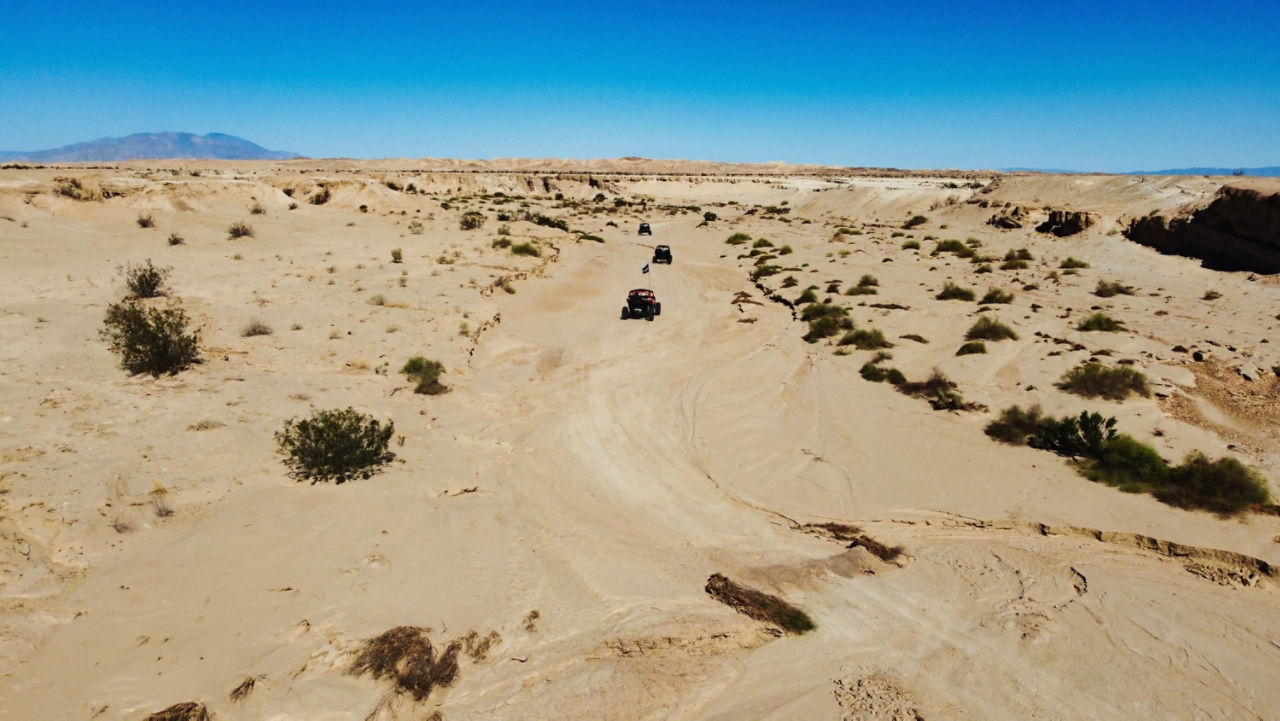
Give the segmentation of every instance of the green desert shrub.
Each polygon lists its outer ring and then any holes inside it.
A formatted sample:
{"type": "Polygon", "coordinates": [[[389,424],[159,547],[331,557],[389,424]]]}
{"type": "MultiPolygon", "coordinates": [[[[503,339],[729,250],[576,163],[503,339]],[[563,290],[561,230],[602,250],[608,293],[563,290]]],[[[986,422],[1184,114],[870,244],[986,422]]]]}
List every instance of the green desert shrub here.
{"type": "Polygon", "coordinates": [[[902,224],[902,229],[912,229],[928,222],[928,217],[919,214],[916,214],[902,224]]]}
{"type": "Polygon", "coordinates": [[[1018,340],[1018,335],[1011,328],[998,320],[984,315],[976,321],[966,333],[965,340],[988,340],[992,341],[1009,340],[1018,340]]]}
{"type": "Polygon", "coordinates": [[[738,232],[733,234],[726,239],[725,243],[731,245],[738,245],[749,242],[751,240],[751,236],[745,233],[738,232]]]}
{"type": "Polygon", "coordinates": [[[887,377],[887,371],[873,362],[867,362],[861,367],[860,372],[861,377],[872,382],[883,382],[887,377]]]}
{"type": "Polygon", "coordinates": [[[1016,445],[1025,445],[1038,431],[1044,419],[1040,406],[1033,406],[1024,410],[1020,407],[1015,405],[1002,410],[998,417],[987,425],[984,430],[987,435],[1000,442],[1016,445]]]}
{"type": "Polygon", "coordinates": [[[913,239],[903,242],[901,247],[904,249],[920,249],[921,245],[919,241],[913,239]]]}
{"type": "Polygon", "coordinates": [[[798,305],[810,303],[816,303],[818,299],[815,291],[815,287],[811,286],[805,289],[799,297],[794,301],[793,305],[798,305]]]}
{"type": "Polygon", "coordinates": [[[1114,332],[1124,330],[1124,323],[1103,313],[1099,312],[1086,317],[1077,324],[1076,329],[1082,331],[1091,331],[1114,332]]]}
{"type": "Polygon", "coordinates": [[[802,312],[800,318],[809,324],[809,330],[802,338],[807,342],[813,343],[836,334],[850,324],[846,317],[848,309],[832,304],[813,303],[806,306],[802,312]]]}
{"type": "Polygon", "coordinates": [[[1010,292],[997,288],[990,288],[978,303],[983,304],[1007,304],[1012,302],[1014,295],[1010,292]]]}
{"type": "Polygon", "coordinates": [[[525,243],[512,244],[510,247],[512,253],[516,255],[530,256],[535,257],[540,257],[540,251],[537,246],[529,242],[523,242],[525,243]]]}
{"type": "Polygon", "coordinates": [[[491,247],[495,249],[502,249],[511,247],[512,243],[510,239],[505,237],[495,238],[491,243],[491,247]]]}
{"type": "Polygon", "coordinates": [[[390,251],[392,262],[398,264],[403,262],[403,251],[399,248],[395,248],[390,251]]]}
{"type": "Polygon", "coordinates": [[[975,354],[986,354],[987,350],[984,342],[980,341],[970,341],[963,344],[957,351],[955,355],[960,356],[975,354]]]}
{"type": "Polygon", "coordinates": [[[759,248],[774,247],[773,243],[767,239],[761,238],[755,241],[752,245],[753,248],[759,248]]]}
{"type": "Polygon", "coordinates": [[[132,374],[147,373],[157,377],[164,374],[176,374],[199,360],[199,344],[198,331],[187,332],[188,317],[177,304],[162,308],[145,306],[131,298],[108,306],[101,335],[112,351],[120,357],[122,367],[132,374]]]}
{"type": "Polygon", "coordinates": [[[1183,463],[1169,470],[1167,481],[1155,494],[1160,501],[1182,508],[1206,510],[1225,515],[1235,513],[1271,502],[1266,482],[1257,472],[1248,468],[1234,458],[1224,457],[1212,462],[1199,452],[1193,452],[1186,457],[1183,463]]]}
{"type": "Polygon", "coordinates": [[[313,482],[332,481],[339,484],[352,479],[370,477],[382,466],[395,457],[388,449],[390,440],[394,432],[394,424],[389,420],[384,424],[370,416],[349,407],[345,409],[316,410],[308,418],[287,420],[281,430],[274,433],[278,452],[282,455],[294,478],[313,482]]]}
{"type": "Polygon", "coordinates": [[[972,301],[976,298],[973,290],[959,286],[949,281],[947,281],[941,291],[935,297],[940,300],[957,300],[972,301]]]}
{"type": "Polygon", "coordinates": [[[893,347],[891,343],[886,340],[882,332],[877,329],[855,329],[847,332],[837,344],[841,346],[853,346],[859,350],[874,350],[893,347]]]}
{"type": "Polygon", "coordinates": [[[168,267],[159,267],[154,265],[149,258],[142,264],[127,264],[119,268],[124,275],[128,297],[141,299],[157,297],[165,294],[164,287],[167,278],[172,269],[168,267]]]}
{"type": "Polygon", "coordinates": [[[889,368],[885,373],[886,380],[891,384],[895,386],[899,386],[905,384],[907,381],[903,373],[896,368],[889,368]]]}
{"type": "Polygon", "coordinates": [[[927,380],[923,381],[905,382],[896,384],[899,391],[907,395],[927,400],[935,410],[963,410],[973,407],[964,401],[962,396],[957,390],[957,385],[943,374],[940,370],[935,369],[927,380]]]}
{"type": "Polygon", "coordinates": [[[401,370],[407,378],[417,383],[414,392],[419,394],[438,395],[449,392],[450,388],[439,381],[440,376],[445,372],[445,368],[440,362],[419,356],[414,356],[408,360],[401,370]]]}
{"type": "Polygon", "coordinates": [[[782,266],[765,264],[757,267],[753,270],[749,277],[753,282],[778,273],[782,271],[782,266]]]}
{"type": "Polygon", "coordinates": [[[1089,263],[1076,259],[1073,257],[1069,257],[1061,261],[1059,268],[1068,270],[1090,268],[1089,263]]]}
{"type": "Polygon", "coordinates": [[[1169,473],[1168,465],[1155,449],[1125,434],[1117,434],[1103,442],[1096,456],[1079,467],[1081,474],[1093,481],[1116,487],[1126,492],[1151,492],[1165,483],[1169,473]]]}
{"type": "Polygon", "coordinates": [[[228,230],[229,238],[234,239],[245,237],[253,237],[255,233],[254,229],[246,223],[242,221],[238,221],[231,224],[228,230]]]}
{"type": "Polygon", "coordinates": [[[1207,301],[1212,301],[1221,298],[1222,294],[1218,291],[1210,289],[1205,292],[1201,299],[1207,301]]]}
{"type": "Polygon", "coordinates": [[[777,249],[778,255],[788,255],[794,252],[792,247],[789,245],[784,245],[777,249]]]}
{"type": "Polygon", "coordinates": [[[1108,367],[1096,361],[1090,361],[1075,367],[1068,371],[1056,385],[1059,389],[1088,398],[1100,397],[1111,400],[1123,400],[1131,394],[1147,397],[1150,393],[1146,376],[1141,372],[1128,366],[1108,367]]]}

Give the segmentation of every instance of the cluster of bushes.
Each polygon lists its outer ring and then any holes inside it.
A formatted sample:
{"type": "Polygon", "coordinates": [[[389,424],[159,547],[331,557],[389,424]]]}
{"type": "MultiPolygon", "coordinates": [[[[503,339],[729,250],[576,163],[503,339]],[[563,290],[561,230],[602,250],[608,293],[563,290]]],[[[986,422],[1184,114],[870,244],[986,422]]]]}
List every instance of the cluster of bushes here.
{"type": "Polygon", "coordinates": [[[142,300],[164,295],[164,284],[171,269],[155,266],[149,259],[143,264],[122,266],[127,293],[124,299],[108,306],[100,334],[112,352],[120,357],[122,367],[132,374],[147,373],[157,377],[164,374],[176,374],[199,360],[199,332],[186,330],[190,319],[176,302],[164,307],[145,305],[142,300]]]}
{"type": "Polygon", "coordinates": [[[1115,430],[1116,418],[1106,418],[1095,412],[1083,412],[1077,417],[1052,418],[1043,415],[1039,407],[1024,409],[1013,406],[1006,409],[985,428],[987,435],[999,441],[1015,445],[1027,445],[1069,458],[1080,473],[1091,480],[1116,487],[1123,491],[1152,493],[1159,501],[1182,508],[1207,510],[1224,515],[1234,514],[1271,502],[1265,481],[1257,472],[1226,456],[1213,462],[1197,451],[1190,453],[1181,464],[1171,467],[1152,447],[1115,430]]]}
{"type": "Polygon", "coordinates": [[[809,331],[802,337],[806,342],[814,343],[822,339],[836,335],[842,330],[853,330],[853,323],[847,316],[848,312],[847,308],[834,304],[824,304],[814,303],[805,307],[800,316],[801,320],[809,324],[809,331]]]}
{"type": "Polygon", "coordinates": [[[865,274],[859,280],[856,286],[849,288],[844,295],[854,296],[865,295],[873,295],[878,293],[878,279],[869,274],[865,274]]]}
{"type": "Polygon", "coordinates": [[[322,187],[320,192],[311,196],[308,200],[309,203],[318,206],[327,203],[331,198],[331,191],[326,187],[322,187]]]}
{"type": "Polygon", "coordinates": [[[944,253],[951,253],[957,257],[969,259],[974,257],[976,253],[973,249],[964,243],[956,239],[945,239],[937,242],[935,247],[931,254],[935,256],[944,253]]]}
{"type": "Polygon", "coordinates": [[[1022,248],[1015,251],[1011,250],[1007,252],[1000,267],[1001,270],[1020,270],[1028,268],[1028,262],[1034,258],[1026,248],[1022,248]]]}

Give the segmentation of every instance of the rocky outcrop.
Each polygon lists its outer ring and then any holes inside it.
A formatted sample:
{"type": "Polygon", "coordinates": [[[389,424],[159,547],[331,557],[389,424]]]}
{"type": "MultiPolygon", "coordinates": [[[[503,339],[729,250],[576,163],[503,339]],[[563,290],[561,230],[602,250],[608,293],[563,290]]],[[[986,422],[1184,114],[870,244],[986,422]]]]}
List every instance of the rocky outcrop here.
{"type": "Polygon", "coordinates": [[[1058,237],[1064,237],[1076,234],[1093,225],[1096,218],[1090,213],[1082,211],[1050,210],[1048,220],[1035,228],[1040,233],[1050,233],[1058,237]]]}
{"type": "Polygon", "coordinates": [[[1280,183],[1249,182],[1223,186],[1209,204],[1203,207],[1185,210],[1171,217],[1155,214],[1131,220],[1124,234],[1128,239],[1153,248],[1162,253],[1198,258],[1206,268],[1229,271],[1248,271],[1266,274],[1280,273],[1280,183]]]}
{"type": "Polygon", "coordinates": [[[988,219],[987,224],[1000,229],[1015,229],[1022,228],[1025,223],[1030,223],[1030,210],[1022,206],[1018,206],[1014,205],[1006,208],[992,216],[988,219]]]}

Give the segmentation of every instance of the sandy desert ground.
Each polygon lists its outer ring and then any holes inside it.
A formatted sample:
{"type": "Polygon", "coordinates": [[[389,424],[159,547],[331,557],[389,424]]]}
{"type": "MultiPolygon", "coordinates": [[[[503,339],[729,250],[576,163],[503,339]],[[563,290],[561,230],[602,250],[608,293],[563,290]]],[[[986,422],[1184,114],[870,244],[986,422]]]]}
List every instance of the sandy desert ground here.
{"type": "Polygon", "coordinates": [[[1280,705],[1280,516],[1262,511],[1221,518],[1086,480],[1056,454],[993,442],[982,429],[1003,407],[1037,403],[1054,416],[1098,409],[1174,463],[1193,450],[1241,459],[1280,491],[1280,277],[1208,270],[1192,259],[1158,254],[1117,234],[1125,219],[1208,200],[1228,178],[873,173],[626,161],[160,163],[0,170],[0,719],[139,719],[185,701],[203,705],[217,719],[743,719],[989,719],[1274,718],[1280,705]],[[201,329],[202,363],[172,377],[129,376],[98,336],[106,308],[124,292],[120,266],[149,260],[172,269],[163,303],[180,302],[201,329]],[[347,405],[395,423],[394,461],[370,479],[312,485],[289,478],[272,436],[287,419],[347,405]],[[914,381],[940,368],[977,409],[945,412],[859,375],[874,352],[802,339],[808,328],[787,305],[809,287],[891,341],[892,365],[914,381]],[[462,640],[457,678],[420,701],[352,668],[363,642],[397,626],[425,627],[437,648],[462,640]],[[785,599],[811,616],[817,629],[793,636],[717,602],[703,589],[713,573],[785,599]],[[1054,387],[1065,371],[1090,358],[1143,370],[1155,393],[1119,401],[1082,398],[1054,387]],[[1004,270],[929,250],[943,238],[976,239],[980,255],[1028,249],[1029,268],[1004,270]],[[449,394],[419,396],[398,369],[415,354],[442,361],[449,394]],[[1019,334],[976,355],[955,354],[978,316],[997,316],[1019,334]],[[1094,226],[1062,239],[1033,229],[1050,208],[1094,213],[1094,226]],[[990,306],[934,298],[945,282],[1012,291],[1012,303],[990,306]],[[650,286],[664,306],[655,321],[618,319],[627,289],[650,286]],[[1009,231],[985,223],[1006,204],[1026,206],[1033,222],[1009,231]],[[1096,309],[1125,321],[1123,332],[1080,332],[1074,324],[1096,309]],[[781,273],[751,281],[757,258],[786,246],[781,273]],[[641,274],[657,242],[671,245],[675,263],[641,274]],[[523,211],[564,220],[571,231],[510,219],[523,211]],[[1134,286],[1133,295],[1095,296],[1100,279],[1134,286]],[[866,274],[878,280],[876,295],[845,295],[866,274]],[[515,256],[500,240],[534,244],[540,256],[515,256]],[[481,229],[459,228],[467,211],[485,214],[481,229]],[[230,240],[229,225],[249,223],[254,236],[230,240]],[[1068,256],[1090,264],[1070,275],[1059,268],[1068,256]],[[75,177],[87,200],[58,192],[75,177]],[[256,320],[274,332],[241,335],[256,320]]]}

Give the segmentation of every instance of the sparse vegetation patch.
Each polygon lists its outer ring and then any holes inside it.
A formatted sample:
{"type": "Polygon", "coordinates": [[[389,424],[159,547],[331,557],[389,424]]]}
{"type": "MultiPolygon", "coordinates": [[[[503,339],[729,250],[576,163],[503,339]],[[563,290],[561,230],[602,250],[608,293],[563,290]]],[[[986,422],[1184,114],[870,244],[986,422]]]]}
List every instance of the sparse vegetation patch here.
{"type": "Polygon", "coordinates": [[[753,619],[773,625],[788,633],[800,635],[817,627],[805,612],[780,598],[739,584],[717,572],[709,577],[705,589],[708,594],[718,601],[753,619]]]}
{"type": "Polygon", "coordinates": [[[395,455],[387,449],[395,426],[390,420],[384,424],[370,416],[349,407],[345,409],[317,410],[308,418],[287,420],[282,429],[274,434],[278,449],[293,477],[311,482],[332,481],[339,484],[352,479],[370,477],[383,465],[391,461],[395,455]]]}

